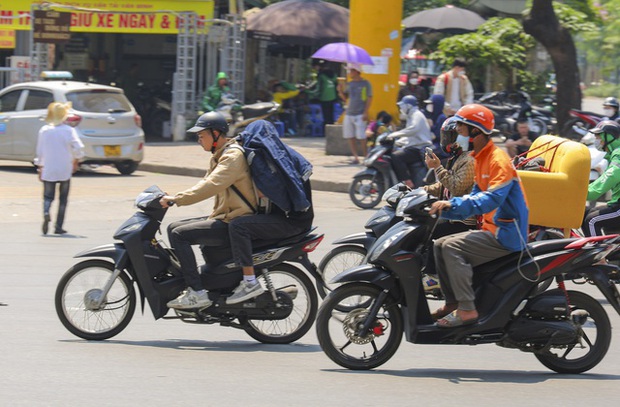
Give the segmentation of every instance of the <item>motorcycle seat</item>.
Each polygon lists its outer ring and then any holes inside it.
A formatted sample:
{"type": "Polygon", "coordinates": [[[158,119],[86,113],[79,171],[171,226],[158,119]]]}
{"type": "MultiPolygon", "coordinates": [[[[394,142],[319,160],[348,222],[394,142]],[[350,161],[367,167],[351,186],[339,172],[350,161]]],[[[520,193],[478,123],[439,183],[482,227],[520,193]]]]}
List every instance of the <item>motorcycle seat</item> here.
{"type": "Polygon", "coordinates": [[[276,105],[272,102],[259,102],[261,103],[256,103],[242,106],[242,110],[243,118],[246,119],[257,117],[264,115],[270,112],[276,105]]]}
{"type": "MultiPolygon", "coordinates": [[[[296,244],[310,237],[311,232],[313,232],[316,228],[314,225],[312,228],[302,233],[283,240],[282,239],[278,239],[262,240],[254,242],[255,251],[262,249],[266,249],[274,247],[284,246],[296,244]]],[[[316,235],[312,235],[313,238],[316,235]]]]}
{"type": "Polygon", "coordinates": [[[486,107],[493,111],[497,112],[498,113],[507,114],[511,113],[515,111],[515,108],[510,106],[505,106],[489,104],[484,104],[482,105],[486,107]]]}

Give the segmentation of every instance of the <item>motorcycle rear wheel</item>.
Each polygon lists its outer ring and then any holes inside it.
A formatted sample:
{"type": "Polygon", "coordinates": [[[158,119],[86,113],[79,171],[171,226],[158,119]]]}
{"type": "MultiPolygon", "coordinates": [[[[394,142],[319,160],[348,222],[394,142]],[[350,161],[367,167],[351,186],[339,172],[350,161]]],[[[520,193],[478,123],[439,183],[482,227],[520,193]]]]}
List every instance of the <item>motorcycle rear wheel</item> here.
{"type": "Polygon", "coordinates": [[[589,130],[592,126],[588,123],[584,122],[582,119],[574,118],[567,121],[564,126],[562,133],[563,137],[573,140],[580,140],[583,136],[575,131],[571,128],[575,125],[589,130]]]}
{"type": "Polygon", "coordinates": [[[318,289],[321,298],[325,298],[328,294],[341,284],[330,284],[329,282],[340,273],[350,268],[361,264],[367,253],[365,248],[359,245],[347,244],[349,245],[338,246],[331,250],[323,257],[318,266],[319,272],[323,278],[324,286],[319,286],[318,289]]]}
{"type": "Polygon", "coordinates": [[[86,260],[71,267],[63,276],[58,284],[55,295],[55,306],[58,317],[67,330],[78,337],[88,340],[103,340],[111,338],[119,333],[128,325],[132,318],[135,310],[136,300],[135,290],[129,277],[123,272],[116,278],[102,304],[97,306],[95,302],[114,271],[114,265],[108,261],[98,260],[86,260]]]}
{"type": "MultiPolygon", "coordinates": [[[[269,271],[269,277],[276,290],[292,286],[297,289],[297,293],[293,300],[293,310],[287,318],[280,320],[248,320],[245,329],[246,333],[257,341],[268,344],[286,344],[298,340],[308,332],[315,320],[318,306],[318,299],[314,285],[307,275],[300,269],[290,264],[283,263],[272,267],[269,271]]],[[[261,273],[257,278],[263,288],[267,289],[267,281],[261,273]]]]}
{"type": "Polygon", "coordinates": [[[349,189],[349,195],[353,203],[357,206],[363,209],[369,209],[373,208],[380,203],[385,189],[383,182],[379,177],[368,174],[364,174],[356,177],[354,177],[349,189]]]}
{"type": "Polygon", "coordinates": [[[552,346],[547,352],[535,354],[536,358],[546,367],[558,373],[567,374],[578,374],[589,370],[596,366],[606,355],[611,341],[611,324],[607,314],[599,302],[590,296],[579,291],[567,291],[570,302],[570,311],[585,310],[589,315],[587,321],[581,328],[581,343],[565,346],[552,346]]]}
{"type": "Polygon", "coordinates": [[[339,287],[327,296],[319,310],[316,325],[317,334],[320,346],[326,355],[333,361],[343,367],[354,370],[367,370],[375,368],[387,362],[396,352],[402,339],[403,333],[402,313],[397,304],[388,299],[382,304],[369,331],[359,335],[357,331],[366,319],[369,311],[381,292],[381,288],[365,283],[350,283],[339,287]],[[358,307],[351,307],[352,303],[357,303],[358,307]]]}

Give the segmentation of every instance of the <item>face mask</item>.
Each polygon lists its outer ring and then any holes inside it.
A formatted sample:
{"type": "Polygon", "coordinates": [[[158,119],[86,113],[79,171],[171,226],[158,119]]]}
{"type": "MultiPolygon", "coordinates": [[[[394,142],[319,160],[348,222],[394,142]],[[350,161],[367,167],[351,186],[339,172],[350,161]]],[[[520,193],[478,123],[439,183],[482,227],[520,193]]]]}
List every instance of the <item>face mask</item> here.
{"type": "Polygon", "coordinates": [[[463,151],[468,151],[469,149],[469,137],[458,135],[456,139],[456,143],[461,147],[463,151]]]}
{"type": "Polygon", "coordinates": [[[613,116],[615,112],[614,109],[609,108],[605,108],[604,110],[603,108],[604,115],[608,117],[612,117],[613,116]]]}
{"type": "Polygon", "coordinates": [[[426,110],[430,113],[433,113],[434,106],[431,104],[430,104],[426,106],[426,110]]]}
{"type": "Polygon", "coordinates": [[[409,83],[412,85],[417,85],[419,82],[418,78],[410,78],[409,83]]]}

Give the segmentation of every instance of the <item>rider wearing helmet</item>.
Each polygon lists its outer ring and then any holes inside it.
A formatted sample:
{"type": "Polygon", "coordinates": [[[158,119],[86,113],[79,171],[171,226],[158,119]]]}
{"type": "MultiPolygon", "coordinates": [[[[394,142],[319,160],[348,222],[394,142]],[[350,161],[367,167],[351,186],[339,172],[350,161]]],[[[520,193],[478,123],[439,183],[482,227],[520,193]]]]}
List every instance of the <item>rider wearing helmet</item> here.
{"type": "Polygon", "coordinates": [[[222,96],[227,93],[230,93],[230,89],[228,85],[228,75],[224,72],[218,72],[215,83],[208,88],[205,94],[202,102],[202,106],[205,111],[211,111],[216,110],[219,104],[222,100],[222,96]]]}
{"type": "MultiPolygon", "coordinates": [[[[469,138],[460,136],[456,129],[457,119],[453,116],[444,121],[440,131],[440,147],[449,157],[444,169],[438,156],[433,153],[426,154],[425,161],[427,166],[435,171],[436,183],[422,187],[431,195],[441,198],[449,198],[453,196],[461,196],[471,192],[474,182],[474,159],[469,153],[470,145],[469,138]]],[[[441,219],[436,225],[432,236],[433,240],[445,236],[477,228],[477,218],[473,216],[462,220],[449,220],[441,219]]],[[[426,276],[423,280],[425,291],[439,288],[436,277],[426,276]]],[[[427,259],[426,274],[435,274],[435,264],[434,257],[431,250],[427,259]]]]}
{"type": "Polygon", "coordinates": [[[597,148],[606,153],[605,159],[609,160],[609,164],[605,172],[600,175],[596,180],[589,185],[588,191],[587,200],[595,200],[611,190],[612,194],[611,198],[605,206],[597,206],[591,209],[587,212],[582,225],[582,231],[585,236],[591,236],[602,235],[604,228],[616,228],[620,227],[620,125],[616,122],[612,120],[603,120],[594,128],[588,131],[595,135],[597,148]]]}
{"type": "Polygon", "coordinates": [[[169,308],[183,309],[202,308],[210,306],[211,302],[200,278],[195,257],[191,245],[220,246],[229,246],[228,229],[229,222],[236,217],[252,214],[257,204],[256,194],[246,159],[241,148],[227,148],[238,142],[234,139],[227,141],[228,124],[223,116],[216,112],[210,112],[200,116],[194,126],[187,132],[197,136],[197,140],[204,150],[212,153],[209,169],[204,178],[190,188],[170,196],[163,196],[160,201],[161,205],[166,208],[175,203],[179,206],[194,204],[215,196],[212,213],[207,216],[174,222],[168,226],[168,234],[171,246],[175,249],[187,287],[178,297],[167,304],[169,308]]]}
{"type": "MultiPolygon", "coordinates": [[[[390,138],[398,139],[398,145],[403,148],[395,150],[392,154],[392,165],[398,179],[410,187],[418,187],[421,185],[413,185],[421,182],[423,175],[412,173],[412,169],[417,163],[419,167],[423,167],[422,163],[423,157],[421,149],[425,147],[432,146],[432,141],[433,137],[427,120],[424,114],[418,109],[418,102],[415,96],[411,95],[407,95],[397,104],[402,115],[406,116],[406,128],[390,134],[390,138]]],[[[425,169],[421,168],[423,173],[425,169]]]]}
{"type": "Polygon", "coordinates": [[[475,161],[475,174],[474,185],[471,193],[463,196],[435,202],[431,207],[430,214],[440,213],[442,218],[453,220],[460,220],[476,215],[482,215],[481,229],[469,231],[443,237],[435,241],[434,248],[436,267],[446,301],[445,305],[433,313],[439,327],[448,328],[475,323],[479,316],[475,306],[475,295],[472,287],[473,267],[477,266],[516,251],[520,251],[525,247],[528,229],[528,211],[522,186],[516,171],[506,152],[496,146],[491,139],[495,122],[493,114],[488,108],[477,104],[468,104],[459,109],[455,115],[456,127],[459,134],[468,138],[473,150],[472,155],[475,161]]]}
{"type": "Polygon", "coordinates": [[[604,114],[607,118],[611,120],[618,121],[619,117],[618,113],[620,108],[620,104],[615,97],[607,97],[603,103],[603,108],[604,114]]]}

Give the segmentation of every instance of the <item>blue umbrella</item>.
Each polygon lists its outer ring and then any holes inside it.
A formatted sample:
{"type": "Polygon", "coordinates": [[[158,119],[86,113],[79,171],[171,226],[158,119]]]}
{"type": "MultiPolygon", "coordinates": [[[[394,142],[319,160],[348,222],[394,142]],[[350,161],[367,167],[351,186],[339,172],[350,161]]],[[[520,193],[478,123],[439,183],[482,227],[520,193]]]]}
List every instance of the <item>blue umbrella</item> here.
{"type": "Polygon", "coordinates": [[[336,62],[369,65],[375,65],[367,51],[362,48],[346,42],[339,42],[337,43],[331,43],[322,47],[312,55],[312,58],[321,59],[336,62]]]}

